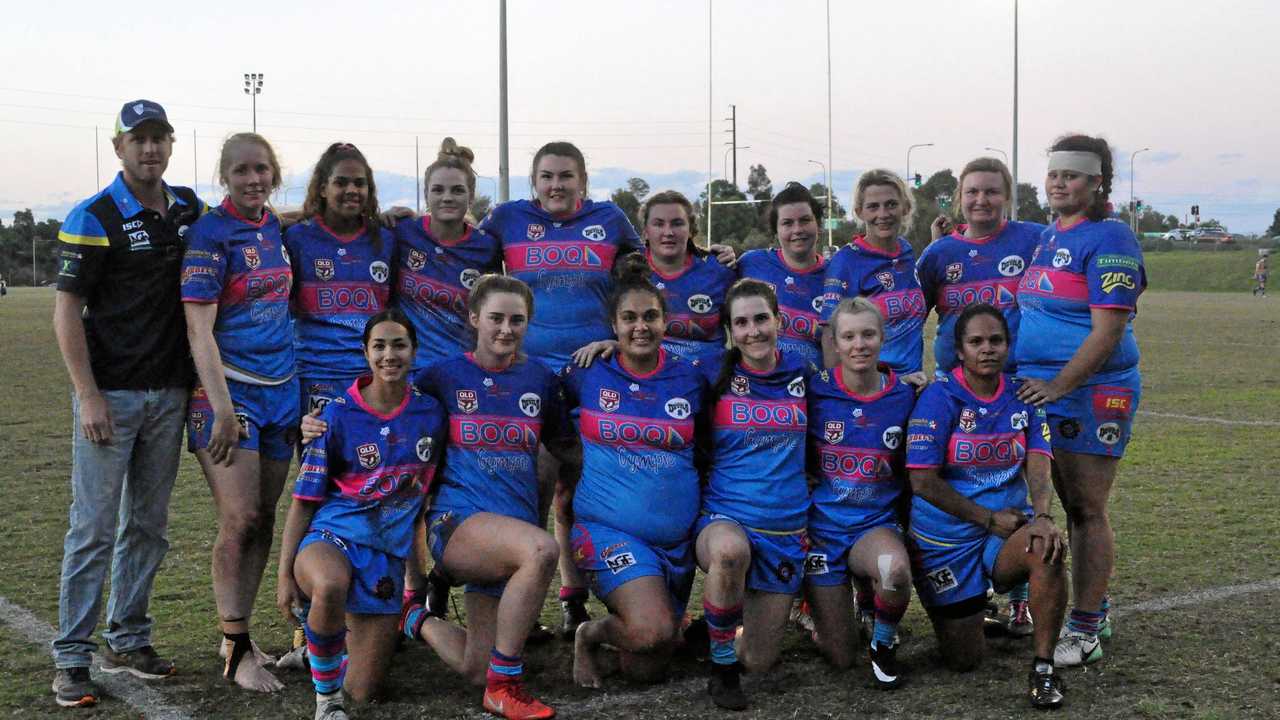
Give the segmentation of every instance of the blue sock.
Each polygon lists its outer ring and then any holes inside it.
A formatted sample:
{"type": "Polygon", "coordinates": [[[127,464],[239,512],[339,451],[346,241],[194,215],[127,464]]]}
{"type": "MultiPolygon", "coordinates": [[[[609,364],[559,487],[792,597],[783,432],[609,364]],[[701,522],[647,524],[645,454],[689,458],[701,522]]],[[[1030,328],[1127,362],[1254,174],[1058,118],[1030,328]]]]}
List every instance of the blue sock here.
{"type": "Polygon", "coordinates": [[[1109,594],[1103,596],[1101,601],[1100,608],[1100,612],[1105,615],[1109,614],[1109,612],[1111,605],[1109,594]]]}
{"type": "Polygon", "coordinates": [[[1084,633],[1090,635],[1097,635],[1100,629],[1100,625],[1105,616],[1102,612],[1088,612],[1072,608],[1067,620],[1067,627],[1070,632],[1084,633]]]}
{"type": "Polygon", "coordinates": [[[321,635],[314,632],[308,624],[304,622],[303,629],[307,639],[307,649],[314,688],[319,695],[331,695],[341,690],[348,663],[346,648],[346,628],[331,635],[321,635]]]}
{"type": "Polygon", "coordinates": [[[1009,600],[1011,603],[1020,602],[1027,602],[1029,598],[1029,583],[1024,582],[1012,588],[1008,594],[1009,600]]]}
{"type": "Polygon", "coordinates": [[[704,600],[704,611],[708,626],[708,631],[710,638],[710,652],[713,663],[724,665],[729,665],[737,662],[735,643],[737,627],[742,623],[742,603],[730,608],[719,608],[704,600]]]}
{"type": "Polygon", "coordinates": [[[519,681],[523,673],[523,662],[519,656],[508,656],[498,651],[494,648],[491,652],[491,657],[487,673],[487,684],[491,686],[514,681],[519,681]]]}

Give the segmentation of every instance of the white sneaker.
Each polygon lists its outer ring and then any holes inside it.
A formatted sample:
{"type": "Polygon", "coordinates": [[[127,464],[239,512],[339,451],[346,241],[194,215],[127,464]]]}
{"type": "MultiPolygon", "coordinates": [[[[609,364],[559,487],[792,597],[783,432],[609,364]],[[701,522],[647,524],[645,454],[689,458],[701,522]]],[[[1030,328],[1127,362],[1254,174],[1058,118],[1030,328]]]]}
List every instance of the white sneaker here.
{"type": "Polygon", "coordinates": [[[349,717],[345,711],[343,703],[343,692],[340,690],[331,696],[323,696],[317,695],[317,702],[314,720],[349,720],[349,717]]]}
{"type": "Polygon", "coordinates": [[[1103,658],[1103,652],[1099,638],[1095,635],[1067,631],[1059,640],[1054,649],[1054,666],[1064,667],[1079,666],[1095,662],[1103,658]]]}

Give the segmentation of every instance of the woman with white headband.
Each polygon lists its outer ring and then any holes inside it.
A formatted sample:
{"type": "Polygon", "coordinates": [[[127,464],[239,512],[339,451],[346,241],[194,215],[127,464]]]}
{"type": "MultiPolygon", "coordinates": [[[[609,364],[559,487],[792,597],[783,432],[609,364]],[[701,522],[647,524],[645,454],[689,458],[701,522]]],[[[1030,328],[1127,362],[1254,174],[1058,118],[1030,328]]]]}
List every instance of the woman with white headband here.
{"type": "Polygon", "coordinates": [[[1114,536],[1106,510],[1118,463],[1130,438],[1132,421],[1140,397],[1139,352],[1132,328],[1138,297],[1147,285],[1141,250],[1127,225],[1108,216],[1107,204],[1113,178],[1113,156],[1105,139],[1071,134],[1058,140],[1051,149],[1045,191],[1058,221],[1046,229],[1019,286],[1017,299],[1022,315],[1016,353],[1018,373],[1022,380],[1018,398],[1046,409],[1050,425],[1058,494],[1066,513],[1071,545],[1073,606],[1054,654],[1056,665],[1079,665],[1099,660],[1103,655],[1099,639],[1111,636],[1106,588],[1114,565],[1114,536]]]}

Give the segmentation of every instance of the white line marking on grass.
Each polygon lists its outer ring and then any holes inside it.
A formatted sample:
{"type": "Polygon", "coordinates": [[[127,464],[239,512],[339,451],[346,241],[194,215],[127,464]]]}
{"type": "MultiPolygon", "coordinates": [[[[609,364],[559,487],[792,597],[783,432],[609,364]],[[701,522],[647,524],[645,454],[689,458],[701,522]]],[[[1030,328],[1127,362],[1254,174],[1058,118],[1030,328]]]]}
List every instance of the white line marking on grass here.
{"type": "Polygon", "coordinates": [[[1243,594],[1280,590],[1280,578],[1246,584],[1213,588],[1154,599],[1127,606],[1122,605],[1116,609],[1118,615],[1133,613],[1161,611],[1212,602],[1243,594]]]}
{"type": "Polygon", "coordinates": [[[1160,412],[1147,410],[1138,410],[1138,414],[1164,418],[1229,425],[1273,427],[1280,427],[1280,421],[1262,420],[1234,420],[1230,419],[1160,412]]]}
{"type": "MultiPolygon", "coordinates": [[[[102,673],[98,668],[99,658],[95,655],[94,664],[91,668],[91,677],[95,683],[151,720],[192,720],[192,715],[187,711],[166,701],[157,690],[127,675],[115,675],[102,673]]],[[[56,636],[55,630],[24,608],[0,596],[0,621],[20,634],[33,644],[48,648],[56,636]]]]}

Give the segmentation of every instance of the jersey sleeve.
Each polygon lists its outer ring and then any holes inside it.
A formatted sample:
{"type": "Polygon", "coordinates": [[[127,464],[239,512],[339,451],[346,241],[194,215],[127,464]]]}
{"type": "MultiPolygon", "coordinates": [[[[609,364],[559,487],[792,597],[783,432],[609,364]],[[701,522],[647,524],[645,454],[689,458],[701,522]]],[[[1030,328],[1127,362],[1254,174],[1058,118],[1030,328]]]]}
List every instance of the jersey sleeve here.
{"type": "MultiPolygon", "coordinates": [[[[1085,262],[1085,272],[1089,295],[1089,307],[1135,310],[1138,298],[1146,284],[1145,273],[1140,252],[1130,236],[1119,242],[1109,242],[1105,252],[1100,248],[1096,249],[1085,262]]],[[[1116,234],[1128,234],[1127,228],[1118,227],[1116,234]]]]}
{"type": "Polygon", "coordinates": [[[910,469],[938,468],[944,465],[953,421],[945,393],[938,382],[929,386],[920,397],[908,422],[907,436],[906,467],[910,469]]]}
{"type": "Polygon", "coordinates": [[[181,278],[181,297],[183,302],[198,303],[216,303],[222,291],[227,261],[226,253],[219,251],[217,244],[208,231],[207,223],[197,223],[189,234],[188,246],[183,259],[181,278]]]}
{"type": "Polygon", "coordinates": [[[1052,457],[1051,440],[1051,434],[1046,412],[1044,408],[1028,405],[1027,409],[1030,421],[1026,430],[1028,453],[1036,453],[1052,457]]]}
{"type": "Polygon", "coordinates": [[[562,375],[550,375],[548,380],[546,394],[548,400],[544,407],[541,440],[545,447],[561,449],[570,447],[578,441],[578,436],[570,419],[568,394],[566,390],[567,383],[563,381],[562,375]]]}
{"type": "Polygon", "coordinates": [[[443,398],[438,375],[436,369],[442,360],[430,364],[416,371],[412,378],[412,385],[424,394],[431,397],[444,407],[448,405],[447,400],[443,398]]]}
{"type": "Polygon", "coordinates": [[[616,258],[627,254],[645,251],[644,244],[625,212],[618,208],[619,242],[619,248],[616,258]]]}
{"type": "Polygon", "coordinates": [[[330,470],[338,471],[337,467],[330,467],[338,464],[338,457],[330,458],[330,449],[340,455],[342,446],[341,435],[341,415],[337,411],[341,403],[329,402],[321,414],[321,420],[328,424],[326,432],[305,447],[302,457],[292,496],[296,499],[321,503],[325,498],[329,487],[330,470]]]}
{"type": "Polygon", "coordinates": [[[501,232],[503,221],[507,213],[506,208],[507,203],[502,203],[491,208],[489,212],[480,222],[476,229],[482,230],[497,239],[501,245],[503,239],[501,232]]]}
{"type": "Polygon", "coordinates": [[[102,268],[108,255],[110,244],[107,234],[97,217],[87,211],[87,204],[73,209],[58,232],[59,250],[59,269],[57,277],[57,289],[86,298],[96,285],[102,273],[102,268]]]}
{"type": "Polygon", "coordinates": [[[852,273],[853,254],[843,249],[833,256],[824,274],[822,304],[819,314],[819,323],[824,324],[828,323],[836,308],[849,291],[849,283],[846,278],[852,273]]]}
{"type": "Polygon", "coordinates": [[[936,293],[939,285],[937,276],[938,262],[936,258],[939,253],[936,249],[941,238],[925,248],[916,262],[916,275],[925,299],[927,310],[936,306],[936,293]]]}

